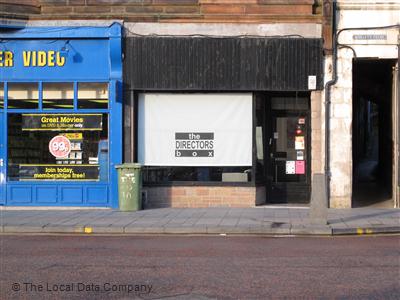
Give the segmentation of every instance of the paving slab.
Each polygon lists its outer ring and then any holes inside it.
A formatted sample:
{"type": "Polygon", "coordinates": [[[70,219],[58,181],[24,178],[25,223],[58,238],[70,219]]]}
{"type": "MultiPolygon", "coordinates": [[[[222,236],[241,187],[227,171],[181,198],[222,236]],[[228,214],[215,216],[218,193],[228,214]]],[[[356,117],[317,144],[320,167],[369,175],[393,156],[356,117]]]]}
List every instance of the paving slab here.
{"type": "Polygon", "coordinates": [[[233,219],[229,218],[231,219],[225,219],[221,220],[221,222],[217,225],[220,226],[236,226],[238,224],[239,220],[237,219],[233,219]]]}
{"type": "Polygon", "coordinates": [[[186,227],[195,226],[195,224],[199,221],[195,219],[196,220],[193,220],[191,219],[186,221],[181,225],[186,227]]]}

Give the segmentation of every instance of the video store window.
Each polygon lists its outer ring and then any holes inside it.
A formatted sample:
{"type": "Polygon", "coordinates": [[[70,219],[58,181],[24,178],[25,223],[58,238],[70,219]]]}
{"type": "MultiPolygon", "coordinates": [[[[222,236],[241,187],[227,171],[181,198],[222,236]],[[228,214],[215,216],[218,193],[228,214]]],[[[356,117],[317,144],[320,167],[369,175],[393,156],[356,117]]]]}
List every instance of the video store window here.
{"type": "Polygon", "coordinates": [[[108,163],[109,159],[108,150],[108,114],[28,114],[8,114],[8,180],[15,181],[53,181],[57,180],[66,181],[108,181],[108,163]]]}

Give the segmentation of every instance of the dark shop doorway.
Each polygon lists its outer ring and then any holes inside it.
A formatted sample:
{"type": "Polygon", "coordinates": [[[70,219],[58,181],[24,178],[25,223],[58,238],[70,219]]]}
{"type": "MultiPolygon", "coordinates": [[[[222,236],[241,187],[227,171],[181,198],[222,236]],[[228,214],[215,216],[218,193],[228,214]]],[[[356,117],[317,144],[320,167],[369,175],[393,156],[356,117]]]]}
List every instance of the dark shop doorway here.
{"type": "Polygon", "coordinates": [[[394,203],[392,198],[393,160],[393,118],[392,114],[393,84],[393,71],[396,61],[387,59],[355,59],[353,63],[353,117],[352,130],[353,138],[352,142],[353,152],[353,188],[352,207],[365,207],[369,206],[387,208],[394,208],[394,203]]]}
{"type": "Polygon", "coordinates": [[[311,140],[310,121],[310,94],[298,92],[288,93],[267,93],[256,96],[256,134],[258,183],[266,186],[266,204],[308,204],[310,199],[311,140]],[[260,152],[266,154],[261,157],[260,152]]]}

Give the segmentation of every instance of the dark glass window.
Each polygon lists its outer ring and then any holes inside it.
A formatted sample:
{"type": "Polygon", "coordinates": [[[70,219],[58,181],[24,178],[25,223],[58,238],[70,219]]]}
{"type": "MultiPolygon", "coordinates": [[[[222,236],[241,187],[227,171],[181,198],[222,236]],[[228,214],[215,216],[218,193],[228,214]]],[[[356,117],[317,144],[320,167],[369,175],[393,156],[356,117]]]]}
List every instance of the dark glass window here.
{"type": "Polygon", "coordinates": [[[255,136],[256,158],[256,178],[257,182],[264,182],[265,178],[265,165],[264,154],[266,145],[265,138],[266,127],[265,120],[265,100],[261,95],[257,94],[255,98],[255,119],[256,125],[255,136]]]}
{"type": "Polygon", "coordinates": [[[274,110],[308,110],[309,108],[309,102],[308,98],[304,97],[299,97],[293,96],[295,97],[272,97],[271,100],[271,109],[274,110]]]}
{"type": "Polygon", "coordinates": [[[143,182],[147,184],[158,184],[167,183],[173,181],[205,181],[228,182],[247,182],[251,181],[251,167],[152,167],[147,166],[143,168],[143,182]]]}

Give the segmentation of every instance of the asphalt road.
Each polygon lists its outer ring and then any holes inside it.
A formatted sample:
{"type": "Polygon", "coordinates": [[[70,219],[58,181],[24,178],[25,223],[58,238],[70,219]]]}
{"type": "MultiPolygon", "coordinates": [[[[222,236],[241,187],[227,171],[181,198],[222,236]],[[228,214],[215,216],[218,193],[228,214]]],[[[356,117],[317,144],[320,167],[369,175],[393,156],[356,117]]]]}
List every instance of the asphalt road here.
{"type": "Polygon", "coordinates": [[[400,236],[330,237],[303,237],[289,238],[216,236],[210,237],[160,236],[37,236],[21,235],[17,236],[1,235],[0,239],[1,245],[1,264],[0,277],[1,299],[127,299],[131,298],[158,299],[269,299],[283,298],[332,299],[400,299],[400,236]]]}

